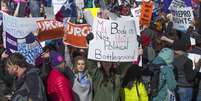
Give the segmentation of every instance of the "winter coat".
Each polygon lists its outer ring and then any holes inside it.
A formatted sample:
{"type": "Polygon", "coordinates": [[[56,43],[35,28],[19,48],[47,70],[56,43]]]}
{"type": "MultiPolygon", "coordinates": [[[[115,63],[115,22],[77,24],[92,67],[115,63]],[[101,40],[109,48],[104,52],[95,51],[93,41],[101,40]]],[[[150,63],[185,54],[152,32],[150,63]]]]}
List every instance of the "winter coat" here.
{"type": "Polygon", "coordinates": [[[189,59],[188,58],[186,54],[182,55],[181,55],[175,58],[173,64],[176,70],[175,70],[176,72],[176,76],[175,76],[177,80],[178,84],[178,86],[183,87],[191,87],[193,86],[193,82],[192,82],[196,75],[196,73],[197,72],[193,71],[193,64],[191,60],[189,59]]]}
{"type": "Polygon", "coordinates": [[[99,69],[97,66],[97,62],[92,61],[88,61],[87,64],[88,69],[89,73],[92,78],[93,86],[94,95],[93,97],[93,101],[119,101],[120,99],[120,93],[121,83],[123,76],[122,74],[125,73],[126,67],[127,69],[130,64],[128,63],[124,63],[119,65],[116,69],[119,68],[118,70],[120,71],[116,72],[115,71],[114,78],[115,78],[113,82],[112,77],[109,77],[108,80],[103,82],[104,76],[103,72],[100,67],[99,69]]]}
{"type": "Polygon", "coordinates": [[[148,101],[148,95],[145,87],[143,83],[138,83],[136,87],[136,83],[134,83],[132,88],[131,89],[127,88],[123,88],[123,91],[121,91],[122,95],[121,93],[122,99],[122,101],[148,101]],[[138,88],[138,92],[137,90],[138,88]],[[139,97],[138,95],[139,93],[139,97]]]}
{"type": "Polygon", "coordinates": [[[159,91],[156,97],[153,98],[153,101],[165,101],[165,99],[168,95],[168,89],[172,91],[174,91],[174,88],[175,90],[177,84],[175,78],[173,71],[173,67],[172,64],[174,56],[174,54],[172,50],[168,48],[164,48],[164,50],[163,48],[155,59],[154,58],[153,64],[156,64],[161,65],[159,78],[160,78],[159,82],[159,86],[158,87],[159,91]]]}
{"type": "Polygon", "coordinates": [[[47,81],[47,90],[48,96],[51,100],[52,101],[73,101],[73,97],[72,90],[71,82],[57,69],[55,68],[54,67],[50,73],[49,73],[47,81]]]}
{"type": "Polygon", "coordinates": [[[25,71],[25,76],[24,76],[21,78],[15,81],[15,89],[14,93],[11,98],[11,101],[47,101],[46,96],[45,90],[43,84],[43,83],[39,76],[39,70],[37,68],[33,68],[30,64],[31,68],[27,68],[26,73],[25,71]]]}
{"type": "Polygon", "coordinates": [[[4,61],[5,60],[0,60],[0,68],[1,66],[0,71],[0,95],[4,96],[5,95],[11,93],[11,92],[13,85],[14,77],[12,77],[6,72],[4,64],[5,64],[4,61]]]}
{"type": "Polygon", "coordinates": [[[82,74],[85,76],[80,76],[80,74],[77,74],[75,80],[74,78],[73,90],[75,94],[74,97],[74,101],[92,101],[92,90],[93,92],[92,87],[92,81],[90,76],[86,73],[82,74]]]}

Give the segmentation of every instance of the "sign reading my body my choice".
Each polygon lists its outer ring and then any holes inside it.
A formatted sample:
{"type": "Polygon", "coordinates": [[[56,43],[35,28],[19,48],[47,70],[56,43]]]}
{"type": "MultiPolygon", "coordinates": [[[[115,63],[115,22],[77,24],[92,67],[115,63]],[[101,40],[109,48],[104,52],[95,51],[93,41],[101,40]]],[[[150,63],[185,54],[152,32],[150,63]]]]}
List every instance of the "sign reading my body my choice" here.
{"type": "Polygon", "coordinates": [[[135,20],[131,19],[132,20],[125,20],[121,19],[116,21],[103,19],[99,18],[95,18],[92,30],[94,37],[94,39],[90,41],[89,45],[88,58],[90,59],[102,61],[121,62],[130,62],[137,58],[138,56],[137,47],[138,49],[138,44],[137,40],[136,29],[135,20]]]}

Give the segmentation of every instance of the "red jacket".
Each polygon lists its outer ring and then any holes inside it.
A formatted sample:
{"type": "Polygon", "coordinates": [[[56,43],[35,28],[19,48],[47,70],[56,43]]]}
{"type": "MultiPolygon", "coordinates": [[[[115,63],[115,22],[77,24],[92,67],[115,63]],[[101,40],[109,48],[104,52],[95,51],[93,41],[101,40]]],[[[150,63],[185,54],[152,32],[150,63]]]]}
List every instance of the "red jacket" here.
{"type": "Polygon", "coordinates": [[[71,84],[69,80],[58,70],[57,69],[53,69],[49,74],[47,81],[47,91],[48,95],[51,100],[52,101],[73,101],[73,97],[71,84]]]}

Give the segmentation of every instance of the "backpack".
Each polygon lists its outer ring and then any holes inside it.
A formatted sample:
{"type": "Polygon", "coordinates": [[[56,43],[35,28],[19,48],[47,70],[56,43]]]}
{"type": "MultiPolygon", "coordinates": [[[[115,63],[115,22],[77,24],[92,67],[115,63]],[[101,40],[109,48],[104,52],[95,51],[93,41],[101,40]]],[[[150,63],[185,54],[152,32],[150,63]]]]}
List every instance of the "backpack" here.
{"type": "Polygon", "coordinates": [[[160,91],[159,85],[160,73],[160,67],[163,65],[155,64],[149,63],[151,64],[146,64],[148,65],[144,66],[143,73],[143,81],[147,90],[149,95],[151,98],[157,96],[159,91],[160,91]]]}

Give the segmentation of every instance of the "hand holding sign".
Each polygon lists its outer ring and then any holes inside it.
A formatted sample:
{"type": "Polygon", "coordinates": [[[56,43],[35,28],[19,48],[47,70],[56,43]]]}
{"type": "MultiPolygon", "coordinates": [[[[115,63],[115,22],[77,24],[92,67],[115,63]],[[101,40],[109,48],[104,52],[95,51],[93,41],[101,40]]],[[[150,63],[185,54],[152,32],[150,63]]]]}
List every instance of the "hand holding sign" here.
{"type": "Polygon", "coordinates": [[[88,54],[88,58],[90,59],[102,61],[124,62],[130,62],[134,60],[138,57],[138,43],[137,41],[135,20],[131,19],[130,20],[126,19],[126,20],[121,19],[116,21],[112,20],[108,20],[99,18],[95,18],[92,30],[94,38],[90,41],[88,54]]]}

